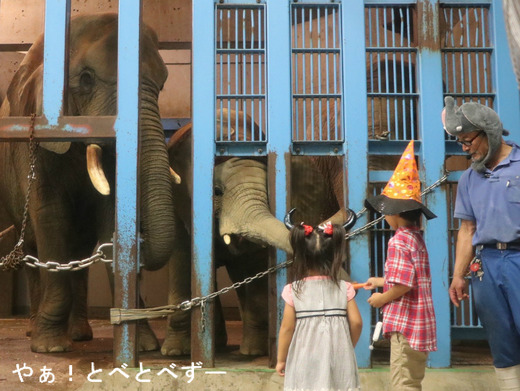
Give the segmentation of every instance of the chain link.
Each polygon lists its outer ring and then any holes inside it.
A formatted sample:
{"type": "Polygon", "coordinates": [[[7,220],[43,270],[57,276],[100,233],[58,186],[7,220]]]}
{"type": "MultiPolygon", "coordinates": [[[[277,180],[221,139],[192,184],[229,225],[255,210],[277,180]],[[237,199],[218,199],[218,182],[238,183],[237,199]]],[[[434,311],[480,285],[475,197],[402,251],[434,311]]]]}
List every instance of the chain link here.
{"type": "MultiPolygon", "coordinates": [[[[107,257],[105,253],[105,249],[114,245],[111,243],[105,243],[100,245],[92,256],[82,260],[75,260],[65,264],[54,261],[40,262],[38,258],[30,255],[26,255],[20,259],[20,264],[24,263],[26,266],[34,268],[41,268],[46,269],[52,272],[65,271],[75,271],[84,269],[100,261],[104,263],[112,263],[113,259],[107,257]]],[[[5,267],[4,263],[0,261],[0,267],[5,267]]]]}
{"type": "Polygon", "coordinates": [[[29,132],[29,156],[30,168],[28,176],[28,182],[23,215],[22,223],[19,240],[11,252],[0,259],[0,266],[5,270],[16,269],[20,268],[23,260],[23,247],[28,217],[28,210],[31,187],[36,177],[35,171],[36,159],[36,154],[39,144],[40,143],[34,141],[34,131],[36,115],[34,112],[31,116],[31,120],[29,132]]]}

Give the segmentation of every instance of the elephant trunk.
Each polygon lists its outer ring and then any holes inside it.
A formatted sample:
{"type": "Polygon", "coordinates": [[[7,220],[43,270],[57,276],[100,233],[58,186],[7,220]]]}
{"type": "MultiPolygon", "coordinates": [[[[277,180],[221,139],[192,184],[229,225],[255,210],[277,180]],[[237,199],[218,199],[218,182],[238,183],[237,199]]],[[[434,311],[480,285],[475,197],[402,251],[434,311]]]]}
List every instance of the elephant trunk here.
{"type": "Polygon", "coordinates": [[[287,252],[293,253],[289,242],[289,233],[284,224],[272,215],[268,206],[266,168],[265,164],[253,160],[232,158],[218,167],[222,174],[216,174],[216,178],[222,175],[222,184],[225,188],[219,215],[219,231],[221,236],[230,235],[236,235],[257,243],[274,246],[287,252]]]}
{"type": "Polygon", "coordinates": [[[141,135],[140,192],[141,228],[143,243],[141,251],[144,268],[150,270],[155,270],[165,265],[169,259],[173,249],[174,220],[172,184],[167,151],[164,137],[164,133],[160,119],[158,104],[158,89],[143,79],[143,87],[141,93],[141,114],[140,123],[141,135]]]}

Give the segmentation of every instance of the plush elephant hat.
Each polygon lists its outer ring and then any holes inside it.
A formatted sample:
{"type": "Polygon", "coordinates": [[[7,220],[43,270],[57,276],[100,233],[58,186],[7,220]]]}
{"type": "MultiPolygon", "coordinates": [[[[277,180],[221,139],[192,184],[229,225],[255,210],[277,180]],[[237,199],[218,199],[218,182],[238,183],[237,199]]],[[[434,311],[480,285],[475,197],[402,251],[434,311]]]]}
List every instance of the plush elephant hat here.
{"type": "Polygon", "coordinates": [[[484,158],[473,162],[472,168],[479,172],[484,172],[486,169],[485,165],[499,150],[502,140],[502,135],[509,135],[508,131],[504,129],[499,117],[497,113],[491,108],[475,102],[468,102],[463,104],[459,107],[456,107],[454,98],[448,95],[445,99],[445,106],[441,115],[444,128],[448,134],[456,137],[462,134],[477,131],[481,131],[485,132],[488,140],[488,153],[484,158]]]}

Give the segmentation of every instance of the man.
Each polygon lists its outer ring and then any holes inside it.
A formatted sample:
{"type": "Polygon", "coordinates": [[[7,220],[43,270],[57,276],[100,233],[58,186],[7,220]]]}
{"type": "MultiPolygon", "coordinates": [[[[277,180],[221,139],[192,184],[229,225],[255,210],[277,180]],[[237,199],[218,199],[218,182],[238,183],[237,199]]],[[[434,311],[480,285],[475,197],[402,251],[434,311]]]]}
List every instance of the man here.
{"type": "Polygon", "coordinates": [[[461,225],[458,233],[455,263],[452,282],[449,291],[451,301],[458,307],[460,301],[468,297],[464,278],[469,266],[471,271],[471,281],[476,309],[487,335],[499,384],[501,390],[520,390],[520,149],[518,145],[503,140],[502,135],[510,134],[503,127],[497,113],[488,107],[473,102],[465,103],[457,109],[453,97],[446,97],[442,118],[445,130],[457,140],[472,161],[471,167],[464,172],[459,181],[454,216],[461,219],[461,225]]]}

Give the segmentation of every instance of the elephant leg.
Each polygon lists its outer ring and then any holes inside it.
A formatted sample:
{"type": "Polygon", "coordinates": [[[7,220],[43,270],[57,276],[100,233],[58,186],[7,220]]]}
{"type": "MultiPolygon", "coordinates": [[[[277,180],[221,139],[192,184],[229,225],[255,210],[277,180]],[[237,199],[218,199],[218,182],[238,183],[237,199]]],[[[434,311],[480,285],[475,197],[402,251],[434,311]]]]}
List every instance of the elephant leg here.
{"type": "MultiPolygon", "coordinates": [[[[211,304],[214,305],[214,313],[215,335],[215,342],[216,350],[222,350],[226,348],[228,339],[227,334],[224,315],[221,302],[218,295],[211,304]]],[[[215,282],[215,288],[217,285],[216,280],[215,282]]]]}
{"type": "MultiPolygon", "coordinates": [[[[153,331],[150,326],[147,320],[138,320],[138,331],[139,351],[153,351],[159,349],[159,342],[153,331]]],[[[112,266],[105,263],[107,272],[109,283],[112,295],[114,298],[114,278],[112,266]]],[[[140,308],[145,308],[145,305],[140,294],[139,298],[140,308]]]]}
{"type": "MultiPolygon", "coordinates": [[[[190,238],[183,226],[179,224],[176,234],[175,249],[169,261],[169,285],[168,304],[175,305],[190,299],[191,293],[191,257],[190,238]]],[[[177,311],[176,313],[168,316],[168,323],[166,336],[161,349],[161,353],[166,356],[176,356],[189,354],[191,350],[190,334],[191,320],[191,311],[177,311]]]]}
{"type": "Polygon", "coordinates": [[[44,293],[41,301],[32,332],[31,350],[35,352],[45,353],[46,352],[62,352],[71,350],[72,342],[68,333],[68,320],[72,305],[72,294],[70,280],[70,273],[64,272],[46,272],[44,293]]]}
{"type": "Polygon", "coordinates": [[[88,307],[87,302],[88,292],[87,294],[88,286],[88,269],[83,270],[79,270],[71,273],[72,307],[69,322],[69,332],[73,341],[87,341],[93,338],[92,330],[88,322],[88,307]]]}
{"type": "Polygon", "coordinates": [[[28,326],[26,333],[27,336],[31,336],[35,326],[36,317],[39,309],[40,301],[42,294],[41,288],[40,269],[38,268],[26,267],[25,270],[27,277],[29,289],[30,297],[30,318],[28,326]]]}
{"type": "MultiPolygon", "coordinates": [[[[266,355],[268,344],[268,315],[267,292],[268,294],[267,278],[264,277],[256,280],[237,289],[237,294],[240,304],[240,309],[243,325],[243,332],[242,341],[240,347],[240,353],[244,355],[266,355]]],[[[254,254],[250,254],[245,258],[235,259],[227,264],[228,273],[233,282],[237,282],[267,269],[267,251],[260,251],[254,254]]]]}
{"type": "MultiPolygon", "coordinates": [[[[160,346],[159,342],[155,334],[151,328],[147,320],[138,320],[138,331],[139,351],[143,352],[146,351],[152,351],[159,350],[160,346]]],[[[140,308],[145,308],[145,304],[140,294],[139,298],[140,308]]]]}

